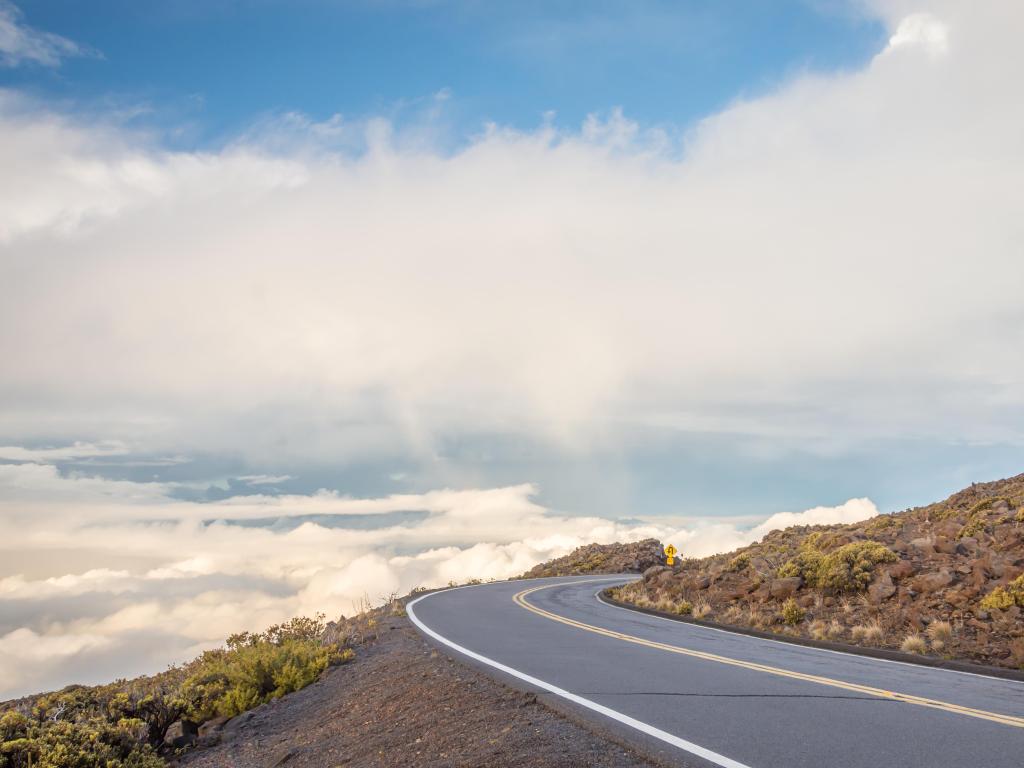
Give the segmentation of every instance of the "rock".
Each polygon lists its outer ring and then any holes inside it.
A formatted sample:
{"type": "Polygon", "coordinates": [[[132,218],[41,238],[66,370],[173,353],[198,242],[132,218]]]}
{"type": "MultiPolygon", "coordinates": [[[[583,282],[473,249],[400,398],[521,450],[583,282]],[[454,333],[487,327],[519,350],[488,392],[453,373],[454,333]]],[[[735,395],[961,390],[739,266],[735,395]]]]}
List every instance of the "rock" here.
{"type": "Polygon", "coordinates": [[[931,552],[935,552],[935,542],[934,537],[929,536],[912,539],[909,543],[911,547],[925,553],[931,552]]]}
{"type": "Polygon", "coordinates": [[[900,580],[912,575],[915,571],[912,563],[907,560],[901,560],[884,569],[892,579],[900,580]]]}
{"type": "Polygon", "coordinates": [[[771,581],[769,591],[772,597],[779,599],[785,599],[793,596],[800,589],[803,579],[799,576],[792,577],[776,578],[771,581]]]}
{"type": "Polygon", "coordinates": [[[221,733],[225,735],[230,733],[234,733],[247,724],[252,720],[254,715],[252,711],[249,711],[232,718],[221,727],[221,733]]]}
{"type": "Polygon", "coordinates": [[[187,720],[179,720],[169,726],[164,736],[163,743],[164,747],[173,750],[182,749],[195,743],[197,736],[197,727],[195,723],[187,720]]]}
{"type": "Polygon", "coordinates": [[[673,571],[670,567],[662,565],[655,565],[646,569],[643,573],[643,579],[648,580],[661,573],[673,571]]]}
{"type": "Polygon", "coordinates": [[[876,605],[891,597],[895,594],[896,590],[889,572],[884,572],[874,580],[874,581],[868,588],[868,598],[871,603],[876,605]]]}
{"type": "Polygon", "coordinates": [[[952,583],[954,579],[952,574],[947,570],[944,569],[936,572],[922,574],[913,578],[908,581],[908,587],[916,593],[929,593],[937,591],[947,586],[952,583]]]}
{"type": "Polygon", "coordinates": [[[266,768],[277,768],[286,764],[294,758],[297,753],[295,749],[285,748],[275,753],[265,764],[266,768]]]}
{"type": "Polygon", "coordinates": [[[976,557],[979,547],[979,540],[975,537],[964,537],[957,542],[956,553],[962,556],[971,557],[976,557]]]}
{"type": "Polygon", "coordinates": [[[197,742],[199,746],[212,746],[220,742],[222,729],[229,722],[231,718],[220,716],[205,722],[198,727],[198,737],[197,742]]]}

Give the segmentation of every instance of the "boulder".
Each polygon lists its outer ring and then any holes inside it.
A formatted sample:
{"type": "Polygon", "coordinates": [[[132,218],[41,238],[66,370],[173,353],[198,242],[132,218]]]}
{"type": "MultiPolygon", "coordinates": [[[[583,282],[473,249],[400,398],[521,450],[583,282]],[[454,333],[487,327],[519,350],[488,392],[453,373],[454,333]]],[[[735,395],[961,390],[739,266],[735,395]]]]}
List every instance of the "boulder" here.
{"type": "Polygon", "coordinates": [[[164,735],[163,743],[163,747],[173,750],[181,749],[194,744],[197,738],[198,732],[196,723],[186,720],[179,720],[170,725],[164,735]]]}
{"type": "Polygon", "coordinates": [[[909,588],[918,593],[929,593],[937,591],[947,586],[952,583],[954,579],[952,574],[947,570],[944,569],[939,571],[922,574],[913,578],[908,581],[909,588]]]}
{"type": "Polygon", "coordinates": [[[871,603],[876,605],[891,597],[895,594],[896,590],[889,572],[883,572],[874,580],[868,588],[868,598],[871,603]]]}
{"type": "Polygon", "coordinates": [[[643,573],[643,579],[648,580],[661,573],[667,572],[671,572],[673,568],[663,565],[655,565],[646,569],[643,573]]]}
{"type": "Polygon", "coordinates": [[[223,728],[228,723],[231,718],[221,716],[205,722],[198,727],[197,742],[200,746],[212,746],[216,744],[220,741],[223,728]]]}
{"type": "Polygon", "coordinates": [[[802,584],[802,578],[799,576],[792,577],[776,578],[771,581],[769,591],[772,597],[779,599],[785,599],[793,596],[799,589],[802,584]]]}
{"type": "Polygon", "coordinates": [[[930,553],[935,552],[935,539],[930,536],[926,536],[913,539],[909,543],[911,547],[925,553],[930,553]]]}

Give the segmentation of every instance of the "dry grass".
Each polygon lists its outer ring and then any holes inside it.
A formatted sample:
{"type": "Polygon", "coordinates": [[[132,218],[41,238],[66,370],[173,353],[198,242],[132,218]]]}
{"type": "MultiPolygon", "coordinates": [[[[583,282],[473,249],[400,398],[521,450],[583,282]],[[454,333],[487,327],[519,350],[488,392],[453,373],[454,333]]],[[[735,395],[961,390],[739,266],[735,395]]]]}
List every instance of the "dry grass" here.
{"type": "Polygon", "coordinates": [[[693,606],[692,613],[693,617],[697,619],[703,619],[711,613],[711,606],[706,600],[698,598],[693,606]]]}
{"type": "Polygon", "coordinates": [[[927,642],[920,634],[912,633],[905,637],[900,646],[900,650],[907,653],[920,654],[926,653],[927,649],[927,642]]]}
{"type": "Polygon", "coordinates": [[[953,639],[953,629],[951,624],[946,621],[933,621],[927,628],[926,633],[930,639],[932,648],[938,652],[949,646],[953,639]]]}
{"type": "Polygon", "coordinates": [[[865,624],[854,626],[851,631],[851,635],[854,641],[870,645],[879,645],[883,643],[885,639],[885,631],[877,621],[873,621],[865,624]]]}
{"type": "Polygon", "coordinates": [[[833,619],[829,624],[826,630],[827,636],[830,639],[841,638],[845,631],[843,626],[837,619],[833,619]]]}

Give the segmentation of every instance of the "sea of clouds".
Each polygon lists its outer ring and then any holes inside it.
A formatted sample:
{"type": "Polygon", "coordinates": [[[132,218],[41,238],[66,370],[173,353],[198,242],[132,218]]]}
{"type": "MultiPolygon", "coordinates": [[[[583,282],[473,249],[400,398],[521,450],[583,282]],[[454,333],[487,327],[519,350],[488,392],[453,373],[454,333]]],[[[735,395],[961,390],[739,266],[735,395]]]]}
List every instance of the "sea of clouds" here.
{"type": "MultiPolygon", "coordinates": [[[[652,536],[675,543],[686,556],[703,556],[754,541],[773,528],[797,524],[858,521],[878,513],[868,499],[853,499],[838,507],[777,514],[753,528],[748,520],[613,520],[562,514],[537,504],[533,486],[441,491],[366,499],[347,498],[329,490],[307,495],[249,495],[202,503],[175,500],[167,484],[120,481],[64,473],[37,459],[0,466],[0,652],[0,699],[75,682],[93,682],[155,671],[220,644],[230,632],[260,628],[293,615],[352,613],[364,599],[376,604],[391,594],[472,579],[502,579],[522,573],[540,561],[565,554],[583,543],[635,540],[652,536]],[[422,513],[396,523],[392,513],[422,513]],[[358,527],[345,527],[345,517],[360,518],[358,527]],[[380,525],[364,525],[367,515],[381,518],[380,525]],[[295,526],[279,524],[289,518],[303,518],[295,526]]],[[[23,449],[0,449],[0,455],[24,455],[23,449]]]]}

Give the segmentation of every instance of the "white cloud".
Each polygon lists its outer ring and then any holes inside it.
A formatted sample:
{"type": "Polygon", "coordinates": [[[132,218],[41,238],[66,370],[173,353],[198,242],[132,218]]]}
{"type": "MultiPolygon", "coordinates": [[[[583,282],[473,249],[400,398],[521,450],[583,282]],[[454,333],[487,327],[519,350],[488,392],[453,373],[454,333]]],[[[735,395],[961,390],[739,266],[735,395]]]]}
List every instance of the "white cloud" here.
{"type": "Polygon", "coordinates": [[[27,63],[32,63],[49,67],[57,67],[63,58],[72,56],[95,55],[91,50],[59,35],[34,29],[24,23],[23,15],[18,7],[8,0],[0,0],[0,65],[9,66],[17,66],[27,63]]]}
{"type": "Polygon", "coordinates": [[[293,478],[289,475],[268,475],[259,474],[255,475],[246,475],[240,476],[236,479],[243,481],[250,486],[265,485],[273,485],[283,483],[293,478]]]}
{"type": "Polygon", "coordinates": [[[654,536],[676,543],[687,556],[700,556],[746,544],[773,524],[848,521],[874,508],[867,500],[853,500],[837,508],[774,516],[752,531],[745,521],[616,522],[596,517],[565,516],[537,504],[532,485],[480,490],[446,490],[373,499],[346,498],[330,493],[274,499],[275,516],[303,515],[311,511],[359,514],[398,510],[428,513],[403,524],[385,523],[373,530],[330,528],[308,522],[288,530],[199,522],[261,515],[266,504],[243,497],[202,504],[171,499],[167,487],[79,476],[63,478],[44,465],[14,465],[14,470],[38,492],[38,473],[45,472],[46,492],[29,498],[10,493],[12,485],[0,486],[0,541],[15,542],[20,553],[31,553],[34,569],[49,574],[31,578],[0,565],[0,698],[79,680],[97,682],[106,676],[148,673],[220,643],[228,634],[243,629],[256,629],[295,614],[348,613],[365,597],[376,603],[392,592],[406,593],[416,586],[439,586],[472,578],[507,578],[585,543],[631,540],[654,536]],[[94,562],[79,572],[67,572],[64,553],[70,549],[89,554],[94,562]],[[132,568],[111,569],[104,564],[129,551],[136,560],[132,568]],[[54,664],[40,664],[40,647],[53,652],[54,664]]]}
{"type": "Polygon", "coordinates": [[[948,49],[948,27],[929,13],[914,13],[901,20],[895,32],[889,39],[889,49],[893,50],[906,47],[918,47],[933,55],[945,54],[948,49]]]}
{"type": "Polygon", "coordinates": [[[0,460],[13,461],[42,462],[55,462],[100,457],[106,457],[123,455],[129,452],[129,448],[123,443],[119,441],[110,441],[97,444],[78,441],[69,446],[61,446],[41,448],[27,448],[20,446],[0,446],[0,460]]]}
{"type": "MultiPolygon", "coordinates": [[[[1021,346],[1024,323],[1016,288],[1023,281],[1015,192],[1024,164],[1017,127],[1024,119],[1011,64],[1021,56],[1010,28],[1024,31],[1020,4],[1002,4],[1000,14],[938,6],[926,19],[893,12],[892,37],[934,45],[941,25],[956,42],[942,57],[880,55],[858,72],[801,76],[766,96],[737,103],[697,125],[679,153],[663,133],[647,132],[617,113],[569,133],[547,124],[530,133],[493,126],[455,153],[438,150],[376,120],[344,127],[365,137],[356,153],[337,147],[335,121],[310,131],[305,143],[271,141],[273,126],[216,153],[169,152],[114,126],[60,115],[8,93],[0,110],[0,258],[12,268],[0,291],[0,349],[7,369],[0,387],[0,434],[22,443],[102,433],[152,453],[194,450],[272,460],[284,444],[296,462],[391,458],[433,462],[446,436],[521,434],[574,450],[615,446],[628,426],[653,424],[681,430],[756,435],[806,446],[850,445],[877,437],[1024,442],[1024,361],[1000,352],[1021,346]],[[950,348],[976,350],[970,359],[946,363],[950,348]],[[982,278],[986,290],[965,291],[982,278]]],[[[291,137],[306,125],[292,117],[281,133],[291,137]]]]}

